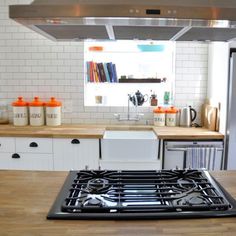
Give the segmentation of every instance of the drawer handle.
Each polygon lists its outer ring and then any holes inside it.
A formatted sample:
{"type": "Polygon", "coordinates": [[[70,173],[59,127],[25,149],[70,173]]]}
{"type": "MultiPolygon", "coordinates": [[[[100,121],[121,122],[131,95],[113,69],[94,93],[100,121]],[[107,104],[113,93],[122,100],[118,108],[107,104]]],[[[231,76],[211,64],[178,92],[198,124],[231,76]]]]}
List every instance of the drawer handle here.
{"type": "Polygon", "coordinates": [[[21,156],[17,153],[14,153],[12,156],[12,158],[17,159],[21,158],[19,157],[21,156]]]}
{"type": "Polygon", "coordinates": [[[80,141],[78,139],[74,139],[70,142],[73,144],[80,144],[80,141]]]}
{"type": "Polygon", "coordinates": [[[29,146],[32,147],[38,147],[38,144],[35,142],[31,142],[29,146]]]}

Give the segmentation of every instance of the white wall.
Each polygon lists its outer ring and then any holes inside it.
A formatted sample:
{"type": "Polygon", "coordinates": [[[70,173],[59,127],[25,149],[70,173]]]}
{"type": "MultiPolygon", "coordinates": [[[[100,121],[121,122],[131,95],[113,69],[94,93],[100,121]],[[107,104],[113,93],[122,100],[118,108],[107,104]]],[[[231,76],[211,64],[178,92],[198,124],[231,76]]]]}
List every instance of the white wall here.
{"type": "Polygon", "coordinates": [[[208,68],[208,43],[188,42],[178,42],[176,46],[176,59],[175,96],[175,106],[179,107],[183,107],[187,105],[191,105],[195,109],[197,110],[197,122],[200,123],[201,113],[201,105],[203,104],[206,97],[207,90],[208,68]]]}
{"type": "Polygon", "coordinates": [[[220,104],[220,127],[219,131],[224,134],[225,132],[227,105],[227,90],[228,78],[229,56],[229,45],[228,43],[220,42],[214,42],[216,43],[212,43],[209,45],[209,49],[208,78],[208,85],[207,98],[210,99],[211,103],[217,107],[219,102],[220,104]]]}
{"type": "MultiPolygon", "coordinates": [[[[77,42],[70,43],[70,42],[61,43],[51,41],[9,19],[8,16],[8,5],[13,4],[26,4],[32,2],[29,0],[2,0],[0,3],[0,100],[6,100],[9,104],[20,95],[24,96],[29,101],[36,95],[40,96],[43,100],[47,100],[53,95],[64,103],[72,102],[74,110],[70,113],[63,113],[63,123],[117,123],[113,114],[118,113],[125,114],[127,107],[84,107],[84,84],[83,80],[84,68],[84,64],[83,43],[77,42]]],[[[207,84],[207,62],[208,44],[194,43],[178,43],[176,45],[176,64],[175,105],[179,107],[191,105],[200,112],[200,106],[206,96],[207,84]]],[[[147,119],[152,124],[152,108],[144,108],[140,107],[139,111],[145,114],[140,123],[145,124],[147,119]]]]}

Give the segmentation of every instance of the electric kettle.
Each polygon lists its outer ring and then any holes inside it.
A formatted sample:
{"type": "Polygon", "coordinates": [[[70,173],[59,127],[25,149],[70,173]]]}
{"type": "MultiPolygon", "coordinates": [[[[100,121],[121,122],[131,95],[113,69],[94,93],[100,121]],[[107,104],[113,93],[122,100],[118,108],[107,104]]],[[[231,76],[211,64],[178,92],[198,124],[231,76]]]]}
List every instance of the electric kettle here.
{"type": "Polygon", "coordinates": [[[186,127],[190,127],[191,126],[193,121],[196,119],[197,113],[195,109],[194,109],[190,106],[183,108],[180,110],[180,126],[186,127]]]}

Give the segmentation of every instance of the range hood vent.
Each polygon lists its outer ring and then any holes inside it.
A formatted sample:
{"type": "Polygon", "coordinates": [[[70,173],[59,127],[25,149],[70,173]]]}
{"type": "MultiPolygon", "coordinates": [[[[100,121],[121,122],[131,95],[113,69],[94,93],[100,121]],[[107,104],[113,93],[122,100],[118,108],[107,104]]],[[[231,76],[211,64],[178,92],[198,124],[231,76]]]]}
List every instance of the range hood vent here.
{"type": "Polygon", "coordinates": [[[100,40],[131,40],[135,39],[146,40],[200,41],[233,41],[236,37],[236,1],[234,0],[166,0],[126,0],[128,1],[120,0],[119,3],[114,3],[114,0],[66,0],[35,0],[29,5],[11,5],[9,8],[9,16],[16,21],[53,40],[60,41],[78,41],[87,39],[100,40]]]}

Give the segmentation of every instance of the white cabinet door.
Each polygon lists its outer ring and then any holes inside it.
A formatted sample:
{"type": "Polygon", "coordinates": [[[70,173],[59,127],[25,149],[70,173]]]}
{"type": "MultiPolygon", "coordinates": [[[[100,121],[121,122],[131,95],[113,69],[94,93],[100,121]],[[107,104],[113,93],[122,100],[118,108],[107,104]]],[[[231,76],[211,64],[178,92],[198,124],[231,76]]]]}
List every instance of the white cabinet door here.
{"type": "Polygon", "coordinates": [[[0,152],[6,152],[10,153],[11,152],[15,152],[15,138],[9,137],[0,137],[0,152]]]}
{"type": "Polygon", "coordinates": [[[52,143],[52,139],[44,138],[30,138],[0,137],[0,169],[33,170],[53,170],[53,156],[52,143]]]}
{"type": "Polygon", "coordinates": [[[86,165],[90,169],[98,169],[99,153],[99,140],[97,139],[65,139],[55,138],[54,140],[53,138],[54,160],[54,169],[57,170],[83,169],[84,169],[86,165]]]}
{"type": "Polygon", "coordinates": [[[9,137],[0,137],[0,169],[10,169],[11,164],[12,160],[12,154],[16,153],[15,152],[15,138],[9,137]]]}
{"type": "Polygon", "coordinates": [[[53,153],[52,139],[50,138],[16,138],[16,152],[27,153],[53,153]]]}
{"type": "Polygon", "coordinates": [[[8,167],[7,169],[29,170],[53,170],[53,155],[51,154],[41,154],[23,153],[15,153],[9,158],[8,156],[8,167]]]}
{"type": "Polygon", "coordinates": [[[14,153],[10,153],[4,152],[5,153],[0,153],[0,169],[11,169],[12,161],[12,154],[14,153]]]}

